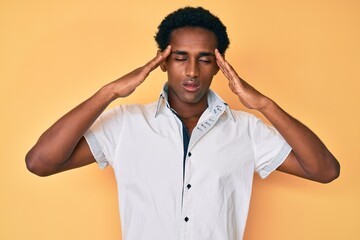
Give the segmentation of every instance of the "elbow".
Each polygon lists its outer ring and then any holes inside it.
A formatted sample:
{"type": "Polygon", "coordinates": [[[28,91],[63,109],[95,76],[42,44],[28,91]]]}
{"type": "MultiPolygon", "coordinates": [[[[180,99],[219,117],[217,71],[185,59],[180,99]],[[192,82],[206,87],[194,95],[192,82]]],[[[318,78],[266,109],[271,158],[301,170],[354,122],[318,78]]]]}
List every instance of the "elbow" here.
{"type": "Polygon", "coordinates": [[[340,175],[340,165],[338,161],[336,160],[334,160],[334,162],[333,166],[329,168],[326,172],[325,176],[324,176],[318,181],[321,183],[325,183],[323,184],[329,183],[333,181],[339,177],[340,175]]]}
{"type": "Polygon", "coordinates": [[[26,154],[25,159],[25,161],[27,169],[32,173],[38,176],[43,177],[51,175],[50,171],[47,170],[46,165],[42,159],[40,155],[35,152],[31,150],[26,154]]]}

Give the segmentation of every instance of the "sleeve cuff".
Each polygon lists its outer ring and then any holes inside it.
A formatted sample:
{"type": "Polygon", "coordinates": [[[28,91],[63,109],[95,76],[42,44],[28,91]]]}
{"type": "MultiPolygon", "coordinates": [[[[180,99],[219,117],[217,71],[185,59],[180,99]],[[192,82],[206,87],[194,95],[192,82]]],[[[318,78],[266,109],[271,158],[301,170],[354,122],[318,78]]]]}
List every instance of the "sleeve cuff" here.
{"type": "Polygon", "coordinates": [[[101,151],[101,146],[96,137],[94,133],[90,130],[88,130],[84,135],[85,140],[86,140],[95,159],[98,165],[101,169],[103,169],[108,166],[108,163],[104,154],[102,150],[101,151]]]}
{"type": "Polygon", "coordinates": [[[285,141],[285,143],[278,154],[277,155],[270,164],[269,164],[259,171],[259,176],[263,179],[264,179],[269,176],[268,175],[279,167],[285,160],[291,151],[292,150],[291,146],[287,143],[285,141]]]}

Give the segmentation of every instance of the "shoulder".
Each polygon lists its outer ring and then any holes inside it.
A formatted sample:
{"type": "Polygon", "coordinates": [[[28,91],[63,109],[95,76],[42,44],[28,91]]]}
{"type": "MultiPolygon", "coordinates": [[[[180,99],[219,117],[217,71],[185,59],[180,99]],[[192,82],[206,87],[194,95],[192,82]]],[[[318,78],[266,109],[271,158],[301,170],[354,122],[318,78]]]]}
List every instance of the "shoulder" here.
{"type": "Polygon", "coordinates": [[[243,110],[238,110],[230,109],[232,116],[237,123],[240,124],[248,124],[251,122],[263,121],[261,119],[254,114],[249,112],[241,111],[243,110]]]}
{"type": "Polygon", "coordinates": [[[124,104],[116,106],[107,110],[104,114],[105,115],[112,115],[112,117],[130,116],[135,115],[141,114],[143,115],[147,115],[155,113],[156,109],[156,102],[151,102],[153,103],[143,104],[124,104]]]}
{"type": "Polygon", "coordinates": [[[235,110],[231,109],[231,112],[237,126],[241,128],[245,128],[249,133],[254,132],[264,132],[262,131],[269,132],[276,132],[276,131],[273,126],[269,124],[265,119],[265,121],[260,117],[250,112],[247,112],[239,110],[235,110]]]}
{"type": "Polygon", "coordinates": [[[94,122],[91,128],[92,130],[99,129],[107,128],[112,129],[120,128],[136,124],[138,125],[144,122],[146,122],[155,115],[156,105],[155,103],[151,103],[147,104],[126,104],[118,105],[108,109],[100,115],[98,119],[94,122]]]}

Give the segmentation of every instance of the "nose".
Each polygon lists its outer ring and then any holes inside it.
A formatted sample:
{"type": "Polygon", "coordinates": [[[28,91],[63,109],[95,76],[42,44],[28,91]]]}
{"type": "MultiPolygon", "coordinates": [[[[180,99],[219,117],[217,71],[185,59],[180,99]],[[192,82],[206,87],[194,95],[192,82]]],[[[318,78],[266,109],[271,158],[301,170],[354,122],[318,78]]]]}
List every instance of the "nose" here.
{"type": "Polygon", "coordinates": [[[192,60],[190,58],[187,62],[186,69],[186,76],[192,78],[198,77],[199,75],[199,68],[198,64],[196,60],[192,60]]]}

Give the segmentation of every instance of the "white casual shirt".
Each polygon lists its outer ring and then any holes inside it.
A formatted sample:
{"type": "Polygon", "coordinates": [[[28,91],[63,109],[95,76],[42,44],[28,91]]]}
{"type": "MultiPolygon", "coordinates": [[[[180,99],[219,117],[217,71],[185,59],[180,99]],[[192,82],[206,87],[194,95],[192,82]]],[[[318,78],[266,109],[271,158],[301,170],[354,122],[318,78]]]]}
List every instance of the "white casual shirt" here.
{"type": "Polygon", "coordinates": [[[279,166],[292,149],[274,128],[266,125],[253,115],[244,112],[231,110],[213,91],[208,92],[208,108],[202,115],[192,133],[186,155],[184,155],[183,140],[183,126],[181,120],[173,113],[167,101],[166,85],[158,101],[144,105],[125,105],[116,107],[101,115],[85,135],[86,139],[95,158],[101,168],[111,164],[117,181],[123,240],[237,240],[242,239],[248,212],[254,171],[264,178],[279,166]]]}

